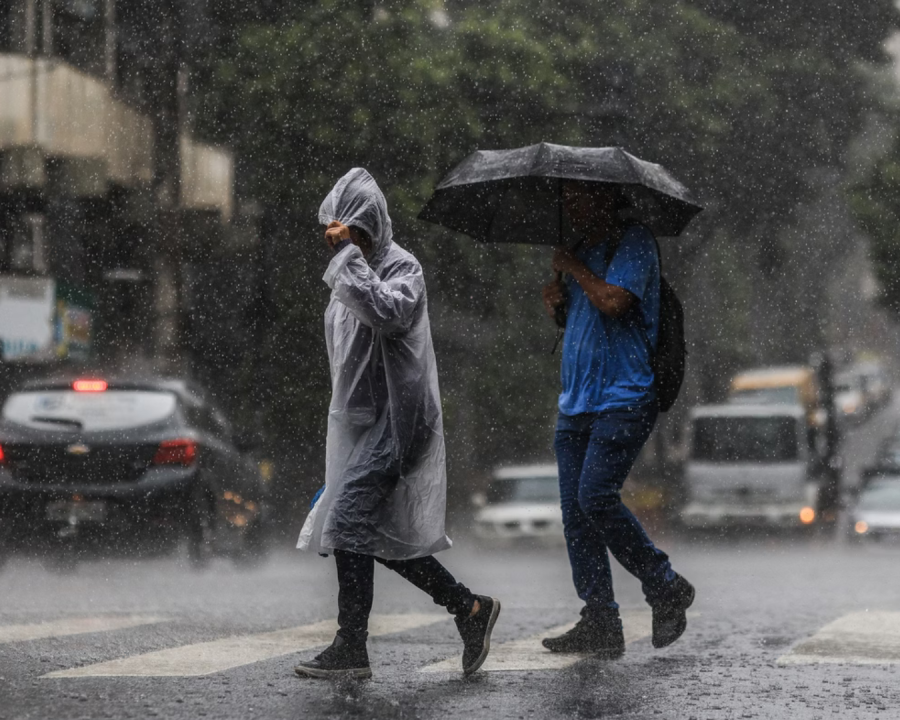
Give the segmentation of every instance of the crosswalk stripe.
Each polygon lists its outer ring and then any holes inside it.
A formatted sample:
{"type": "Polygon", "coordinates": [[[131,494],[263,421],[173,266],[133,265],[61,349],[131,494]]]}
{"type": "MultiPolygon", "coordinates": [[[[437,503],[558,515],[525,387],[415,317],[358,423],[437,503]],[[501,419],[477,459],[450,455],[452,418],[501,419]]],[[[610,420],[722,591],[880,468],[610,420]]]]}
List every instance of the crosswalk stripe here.
{"type": "MultiPolygon", "coordinates": [[[[510,671],[557,670],[571,666],[589,656],[585,654],[553,653],[545,649],[540,643],[543,638],[560,634],[570,629],[573,623],[552,628],[526,638],[502,643],[492,647],[491,651],[481,670],[487,672],[510,671]]],[[[622,620],[626,643],[650,636],[652,631],[652,615],[648,610],[622,611],[622,620]]],[[[425,667],[420,670],[427,673],[442,672],[458,672],[461,666],[461,657],[456,656],[425,667]]]]}
{"type": "Polygon", "coordinates": [[[824,626],[810,638],[800,643],[787,654],[777,659],[777,664],[781,666],[830,663],[863,664],[900,664],[900,612],[857,612],[843,616],[824,626]]]}
{"type": "Polygon", "coordinates": [[[127,616],[104,616],[71,618],[37,623],[0,626],[0,644],[28,641],[98,632],[110,631],[163,622],[168,618],[150,615],[129,615],[127,616]]]}
{"type": "MultiPolygon", "coordinates": [[[[281,656],[326,646],[331,643],[338,626],[334,619],[307,625],[254,635],[236,636],[157,651],[86,666],[52,672],[42,677],[57,678],[136,676],[149,677],[207,675],[281,656]]],[[[425,614],[373,615],[370,621],[369,636],[381,636],[402,632],[432,624],[446,619],[447,615],[425,614]]]]}

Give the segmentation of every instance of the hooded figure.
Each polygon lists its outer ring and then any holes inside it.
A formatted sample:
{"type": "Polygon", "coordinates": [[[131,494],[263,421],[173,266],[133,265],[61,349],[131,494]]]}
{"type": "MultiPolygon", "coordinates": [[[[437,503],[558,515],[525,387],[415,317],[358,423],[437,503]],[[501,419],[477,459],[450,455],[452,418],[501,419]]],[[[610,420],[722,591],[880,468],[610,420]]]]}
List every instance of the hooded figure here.
{"type": "Polygon", "coordinates": [[[319,207],[319,221],[326,225],[334,221],[366,231],[373,245],[368,260],[357,245],[349,244],[336,253],[323,278],[333,292],[324,318],[333,392],[328,417],[325,489],[306,520],[297,547],[321,553],[339,549],[386,559],[408,559],[429,555],[452,546],[445,532],[446,478],[444,441],[436,364],[432,342],[422,268],[414,256],[394,243],[386,200],[371,174],[357,167],[341,178],[319,207]]]}
{"type": "Polygon", "coordinates": [[[323,279],[333,291],[324,319],[333,393],[328,420],[325,488],[305,522],[297,547],[334,556],[338,575],[338,630],[334,643],[312,660],[300,662],[294,670],[302,677],[371,676],[366,644],[373,597],[375,560],[388,567],[430,595],[434,602],[452,614],[464,644],[463,672],[476,672],[488,655],[491,633],[501,607],[498,599],[473,594],[431,555],[452,545],[444,530],[446,490],[445,453],[435,356],[433,350],[422,269],[415,257],[394,243],[385,198],[370,174],[356,167],[339,180],[320,207],[319,221],[327,225],[326,239],[334,254],[323,279]]]}

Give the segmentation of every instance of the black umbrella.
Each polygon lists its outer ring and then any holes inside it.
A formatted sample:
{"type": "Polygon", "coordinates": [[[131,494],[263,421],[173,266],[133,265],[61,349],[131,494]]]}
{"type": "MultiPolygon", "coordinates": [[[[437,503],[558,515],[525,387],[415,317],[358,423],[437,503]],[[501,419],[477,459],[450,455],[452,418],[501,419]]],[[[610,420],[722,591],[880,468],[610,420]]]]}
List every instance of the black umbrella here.
{"type": "Polygon", "coordinates": [[[624,214],[645,225],[658,236],[677,236],[702,208],[692,198],[688,190],[661,166],[641,160],[618,147],[588,148],[541,143],[536,145],[510,150],[478,151],[470,155],[444,177],[418,217],[471,236],[482,242],[506,242],[555,245],[566,243],[566,226],[561,199],[563,180],[576,180],[609,184],[618,187],[631,204],[624,214]]]}

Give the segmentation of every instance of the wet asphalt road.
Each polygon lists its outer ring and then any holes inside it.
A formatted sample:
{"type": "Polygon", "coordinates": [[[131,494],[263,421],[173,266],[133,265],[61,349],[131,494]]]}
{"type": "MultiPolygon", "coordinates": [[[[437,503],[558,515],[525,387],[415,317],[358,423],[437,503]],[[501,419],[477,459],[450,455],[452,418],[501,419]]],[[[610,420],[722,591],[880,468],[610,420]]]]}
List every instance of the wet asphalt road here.
{"type": "MultiPolygon", "coordinates": [[[[291,653],[292,643],[313,643],[335,612],[336,586],[331,560],[281,551],[255,569],[236,569],[224,560],[197,574],[176,559],[91,561],[64,575],[28,560],[13,561],[0,575],[0,718],[549,718],[900,718],[900,546],[859,546],[838,537],[767,535],[732,538],[686,538],[657,530],[656,538],[699,591],[686,635],[670,648],[654,651],[646,635],[647,616],[638,583],[616,566],[615,586],[631,641],[624,659],[609,663],[585,657],[565,667],[522,640],[576,619],[579,604],[572,591],[563,547],[485,548],[463,541],[441,558],[472,590],[502,598],[503,610],[495,631],[493,657],[500,667],[466,679],[453,667],[461,647],[452,621],[412,587],[378,567],[374,612],[385,616],[384,634],[369,641],[374,680],[334,684],[294,677],[293,662],[316,652],[291,653]],[[300,627],[289,635],[272,632],[300,627]]],[[[862,465],[895,416],[896,407],[871,421],[847,443],[850,467],[862,465]]]]}

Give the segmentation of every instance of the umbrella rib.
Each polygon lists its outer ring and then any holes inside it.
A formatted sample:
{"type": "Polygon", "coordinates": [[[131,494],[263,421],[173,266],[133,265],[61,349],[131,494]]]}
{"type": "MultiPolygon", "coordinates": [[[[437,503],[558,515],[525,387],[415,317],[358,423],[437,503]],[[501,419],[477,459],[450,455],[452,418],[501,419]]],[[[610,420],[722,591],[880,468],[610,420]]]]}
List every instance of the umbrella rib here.
{"type": "Polygon", "coordinates": [[[619,152],[622,153],[628,162],[629,167],[630,167],[635,178],[634,182],[629,184],[639,185],[644,184],[644,179],[641,172],[642,169],[640,165],[641,161],[636,158],[622,148],[618,148],[619,152]]]}
{"type": "Polygon", "coordinates": [[[538,148],[534,155],[529,172],[529,176],[533,177],[537,176],[536,173],[546,149],[546,143],[542,141],[543,142],[538,143],[538,148]]]}

